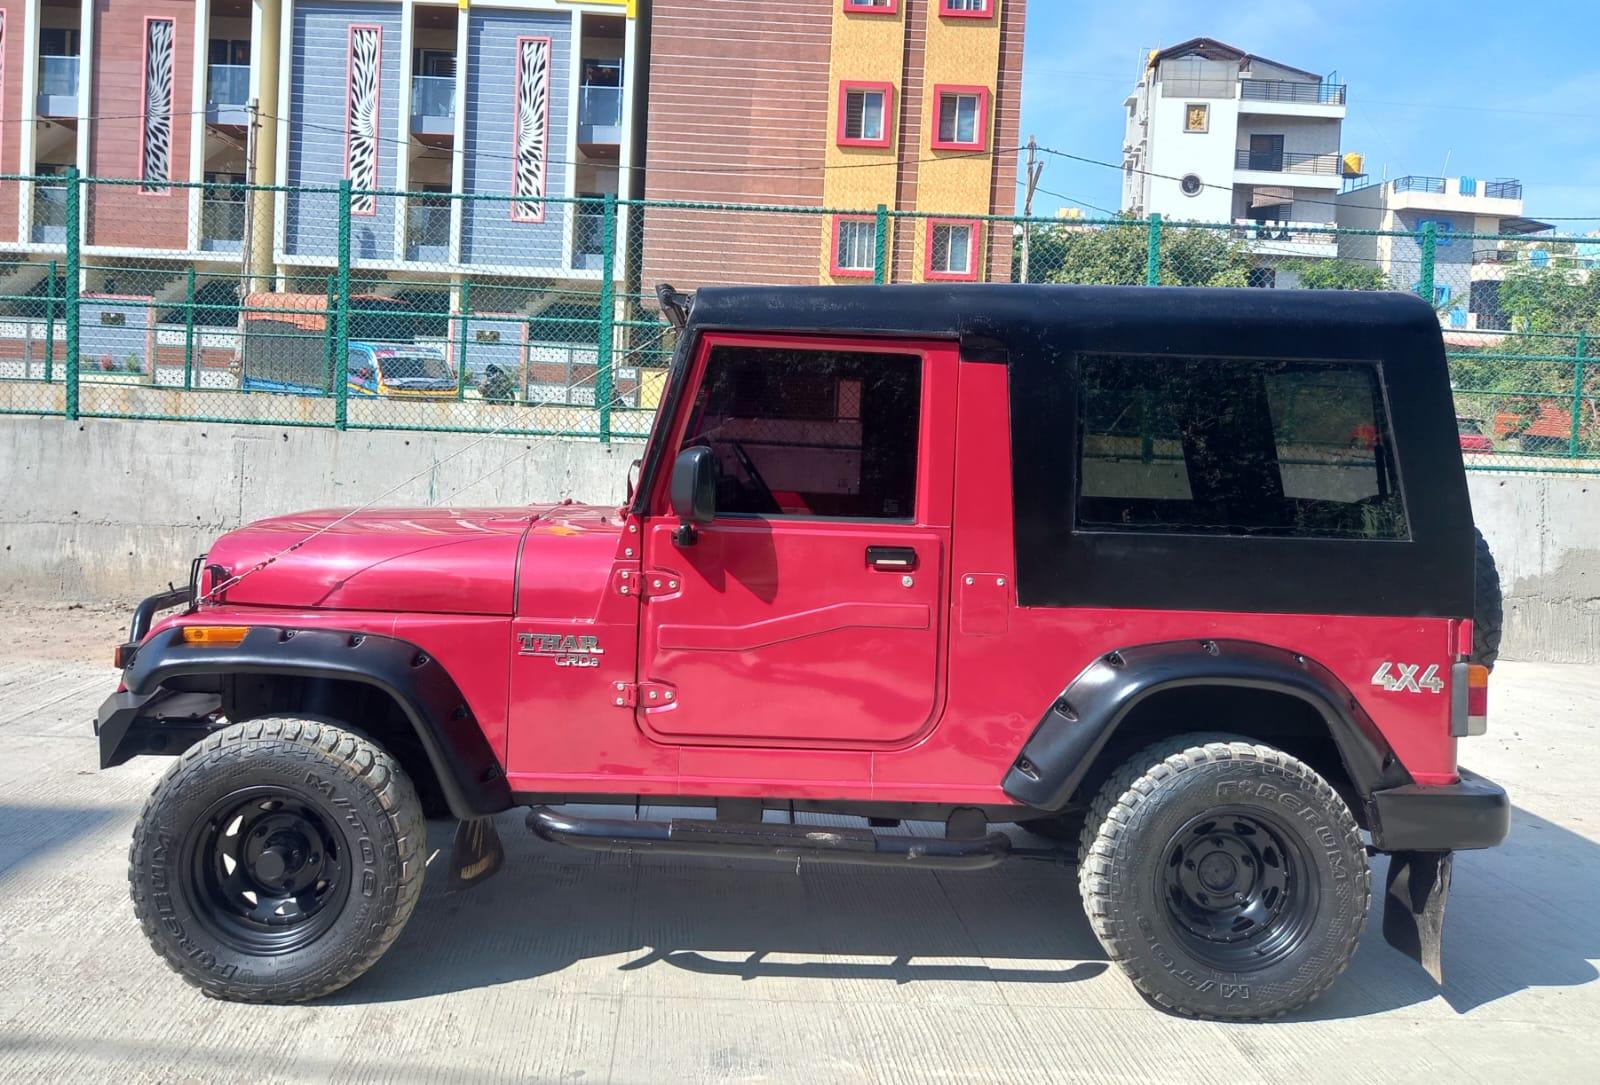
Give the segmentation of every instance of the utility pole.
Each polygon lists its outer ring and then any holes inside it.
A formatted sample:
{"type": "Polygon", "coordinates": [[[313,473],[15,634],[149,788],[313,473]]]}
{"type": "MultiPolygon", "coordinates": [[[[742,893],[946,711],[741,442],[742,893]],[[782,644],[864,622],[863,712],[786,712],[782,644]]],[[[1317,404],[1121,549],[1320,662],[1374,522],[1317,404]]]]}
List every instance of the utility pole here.
{"type": "Polygon", "coordinates": [[[243,193],[245,218],[241,242],[241,270],[240,293],[241,301],[253,291],[253,279],[251,268],[253,258],[256,193],[255,189],[257,133],[259,126],[258,99],[251,98],[247,106],[249,117],[246,136],[245,157],[245,184],[243,193]]]}
{"type": "MultiPolygon", "coordinates": [[[[1027,146],[1028,153],[1025,171],[1025,191],[1023,213],[1025,220],[1031,219],[1033,199],[1045,164],[1036,158],[1037,140],[1031,134],[1027,146]]],[[[1031,222],[1024,221],[1023,228],[1020,282],[1029,283],[1031,228],[1031,222]]]]}

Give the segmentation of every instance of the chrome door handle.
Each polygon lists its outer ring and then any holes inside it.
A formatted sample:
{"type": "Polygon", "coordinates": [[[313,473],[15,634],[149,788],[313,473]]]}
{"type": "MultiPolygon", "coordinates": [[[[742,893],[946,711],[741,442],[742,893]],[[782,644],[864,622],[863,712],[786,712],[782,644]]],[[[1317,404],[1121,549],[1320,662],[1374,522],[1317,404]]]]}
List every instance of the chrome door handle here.
{"type": "Polygon", "coordinates": [[[917,551],[911,547],[889,546],[869,546],[866,550],[866,560],[869,567],[879,570],[894,571],[903,571],[915,568],[917,563],[917,551]]]}

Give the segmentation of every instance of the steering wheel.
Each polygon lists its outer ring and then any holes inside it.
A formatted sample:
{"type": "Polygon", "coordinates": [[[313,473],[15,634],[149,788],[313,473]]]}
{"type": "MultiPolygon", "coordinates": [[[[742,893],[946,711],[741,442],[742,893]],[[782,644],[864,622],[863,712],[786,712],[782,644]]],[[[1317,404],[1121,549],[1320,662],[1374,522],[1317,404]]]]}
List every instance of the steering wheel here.
{"type": "Polygon", "coordinates": [[[763,506],[756,511],[767,514],[780,514],[782,509],[771,489],[765,481],[741,442],[737,440],[730,440],[729,444],[745,473],[754,486],[758,505],[763,506]]]}

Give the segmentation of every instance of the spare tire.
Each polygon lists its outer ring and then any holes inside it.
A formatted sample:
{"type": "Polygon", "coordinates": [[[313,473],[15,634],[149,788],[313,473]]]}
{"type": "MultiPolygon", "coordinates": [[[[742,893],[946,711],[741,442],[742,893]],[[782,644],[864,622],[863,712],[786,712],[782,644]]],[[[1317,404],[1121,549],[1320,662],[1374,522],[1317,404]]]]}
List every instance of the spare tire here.
{"type": "Polygon", "coordinates": [[[1503,598],[1500,580],[1490,548],[1482,533],[1475,528],[1475,599],[1473,615],[1473,648],[1471,661],[1492,669],[1497,658],[1503,629],[1503,598]]]}

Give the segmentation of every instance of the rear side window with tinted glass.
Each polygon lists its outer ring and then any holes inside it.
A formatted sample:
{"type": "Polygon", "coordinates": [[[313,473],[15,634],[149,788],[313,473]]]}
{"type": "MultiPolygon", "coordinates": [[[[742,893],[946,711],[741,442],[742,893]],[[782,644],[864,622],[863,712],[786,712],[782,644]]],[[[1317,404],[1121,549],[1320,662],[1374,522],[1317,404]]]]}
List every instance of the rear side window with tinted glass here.
{"type": "Polygon", "coordinates": [[[1079,357],[1080,459],[1075,500],[1077,530],[1370,539],[1409,539],[1387,410],[1375,363],[1091,354],[1079,357]]]}

